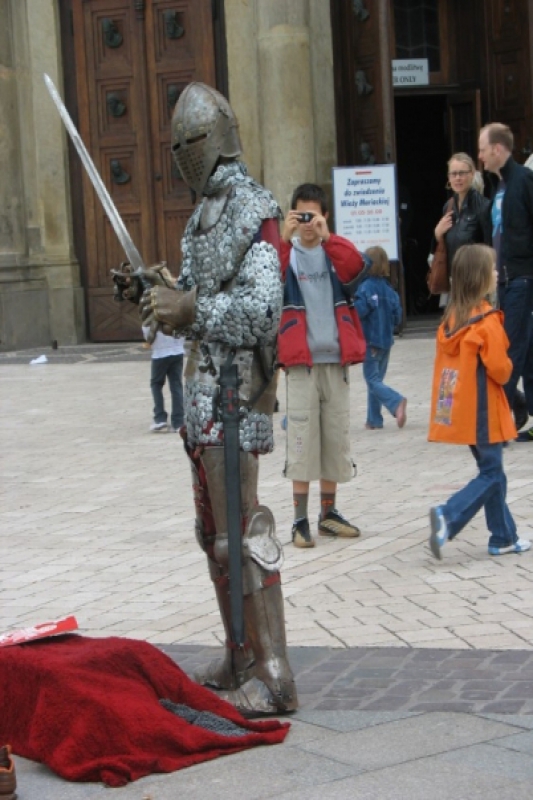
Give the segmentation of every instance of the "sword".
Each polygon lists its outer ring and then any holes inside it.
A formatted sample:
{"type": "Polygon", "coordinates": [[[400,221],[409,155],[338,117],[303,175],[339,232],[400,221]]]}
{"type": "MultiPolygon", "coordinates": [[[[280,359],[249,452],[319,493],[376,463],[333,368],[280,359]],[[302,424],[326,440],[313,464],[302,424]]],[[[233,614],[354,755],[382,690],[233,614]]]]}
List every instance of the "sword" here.
{"type": "Polygon", "coordinates": [[[228,537],[229,584],[232,641],[239,649],[245,646],[245,630],[243,596],[242,552],[241,499],[240,479],[239,408],[239,388],[240,382],[237,365],[232,363],[232,356],[229,356],[225,364],[221,365],[219,370],[220,404],[220,411],[224,432],[224,447],[226,502],[228,537]]]}
{"type": "MultiPolygon", "coordinates": [[[[71,138],[73,144],[84,166],[90,180],[103,206],[110,223],[120,242],[133,269],[132,277],[138,277],[143,284],[142,275],[146,269],[144,262],[125,225],[75,126],[51,78],[45,72],[43,76],[47,88],[71,138]]],[[[143,288],[150,288],[150,283],[143,288]]]]}

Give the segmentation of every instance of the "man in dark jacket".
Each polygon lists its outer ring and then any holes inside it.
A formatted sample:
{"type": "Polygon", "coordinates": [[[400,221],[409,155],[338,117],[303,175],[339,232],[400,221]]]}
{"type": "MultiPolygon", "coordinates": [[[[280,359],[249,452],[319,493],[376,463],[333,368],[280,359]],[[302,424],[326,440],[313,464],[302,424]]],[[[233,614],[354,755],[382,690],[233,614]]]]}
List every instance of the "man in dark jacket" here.
{"type": "Polygon", "coordinates": [[[514,140],[511,130],[501,123],[491,123],[481,129],[479,139],[479,157],[488,172],[492,188],[492,196],[490,210],[492,225],[492,242],[497,255],[499,303],[504,313],[504,326],[510,342],[509,355],[513,364],[512,376],[504,388],[510,405],[514,412],[518,427],[522,427],[527,420],[527,413],[521,415],[517,395],[517,382],[525,370],[533,308],[533,172],[516,162],[512,156],[514,140]]]}

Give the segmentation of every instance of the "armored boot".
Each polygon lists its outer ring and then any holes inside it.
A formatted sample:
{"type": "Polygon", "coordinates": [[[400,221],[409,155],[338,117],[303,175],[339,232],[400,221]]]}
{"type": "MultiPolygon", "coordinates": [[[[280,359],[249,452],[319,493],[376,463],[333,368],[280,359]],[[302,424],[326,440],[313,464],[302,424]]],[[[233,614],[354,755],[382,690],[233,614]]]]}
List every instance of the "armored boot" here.
{"type": "Polygon", "coordinates": [[[237,690],[221,692],[221,696],[232,704],[245,716],[255,716],[287,713],[297,709],[298,703],[295,682],[287,657],[283,600],[279,573],[268,573],[251,560],[246,568],[247,575],[253,582],[262,584],[260,588],[245,596],[245,615],[246,629],[255,657],[254,677],[241,685],[237,690]]]}
{"type": "MultiPolygon", "coordinates": [[[[231,618],[227,561],[227,535],[221,537],[224,563],[220,563],[215,552],[216,541],[219,537],[212,536],[209,541],[205,541],[210,575],[213,582],[226,637],[224,654],[203,667],[196,668],[193,678],[199,683],[217,689],[234,690],[253,676],[254,654],[247,641],[242,649],[233,646],[231,632],[231,618]]],[[[207,448],[200,458],[201,466],[199,470],[193,468],[193,481],[195,485],[195,496],[202,495],[203,516],[208,505],[215,530],[226,530],[226,520],[224,472],[224,451],[222,447],[207,448]],[[207,484],[200,489],[196,488],[200,484],[207,484]]],[[[243,454],[241,456],[241,510],[244,518],[249,514],[251,509],[256,503],[258,468],[257,458],[250,454],[243,454]]]]}
{"type": "Polygon", "coordinates": [[[221,693],[222,697],[231,703],[245,716],[271,715],[294,711],[298,706],[297,694],[293,674],[288,661],[285,630],[284,607],[279,570],[282,559],[282,548],[275,536],[275,524],[272,514],[268,508],[258,505],[251,514],[244,539],[244,549],[245,558],[243,566],[244,608],[246,635],[251,645],[255,659],[254,676],[242,684],[238,689],[221,693]]]}
{"type": "Polygon", "coordinates": [[[243,649],[232,647],[230,621],[231,617],[229,593],[229,578],[227,574],[223,574],[221,568],[215,562],[208,558],[210,575],[213,582],[226,637],[224,655],[220,658],[215,659],[209,663],[196,669],[193,676],[196,682],[217,689],[235,690],[243,683],[253,677],[254,653],[246,643],[243,649]]]}

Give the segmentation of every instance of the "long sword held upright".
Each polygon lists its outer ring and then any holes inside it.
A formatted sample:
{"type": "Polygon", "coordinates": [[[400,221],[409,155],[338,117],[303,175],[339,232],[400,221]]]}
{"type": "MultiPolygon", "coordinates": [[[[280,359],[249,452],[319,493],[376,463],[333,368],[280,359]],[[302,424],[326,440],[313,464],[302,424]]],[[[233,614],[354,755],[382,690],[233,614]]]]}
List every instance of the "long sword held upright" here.
{"type": "Polygon", "coordinates": [[[142,274],[145,270],[145,264],[127,229],[76,128],[51,78],[45,72],[43,76],[47,88],[55,104],[73,143],[80,157],[91,182],[103,206],[107,216],[119,240],[134,271],[142,274]]]}

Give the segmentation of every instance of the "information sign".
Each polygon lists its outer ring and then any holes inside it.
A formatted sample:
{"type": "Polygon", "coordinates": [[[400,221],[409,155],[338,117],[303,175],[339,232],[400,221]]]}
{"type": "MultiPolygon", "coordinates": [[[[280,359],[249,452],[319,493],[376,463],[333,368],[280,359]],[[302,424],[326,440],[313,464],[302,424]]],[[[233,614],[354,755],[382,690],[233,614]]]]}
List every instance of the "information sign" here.
{"type": "Polygon", "coordinates": [[[395,164],[333,168],[333,185],[336,233],[352,241],[360,251],[378,245],[384,248],[390,260],[399,260],[398,249],[398,223],[395,164]]]}
{"type": "Polygon", "coordinates": [[[394,59],[392,63],[393,86],[410,88],[414,86],[425,86],[429,85],[429,72],[428,59],[394,59]]]}

